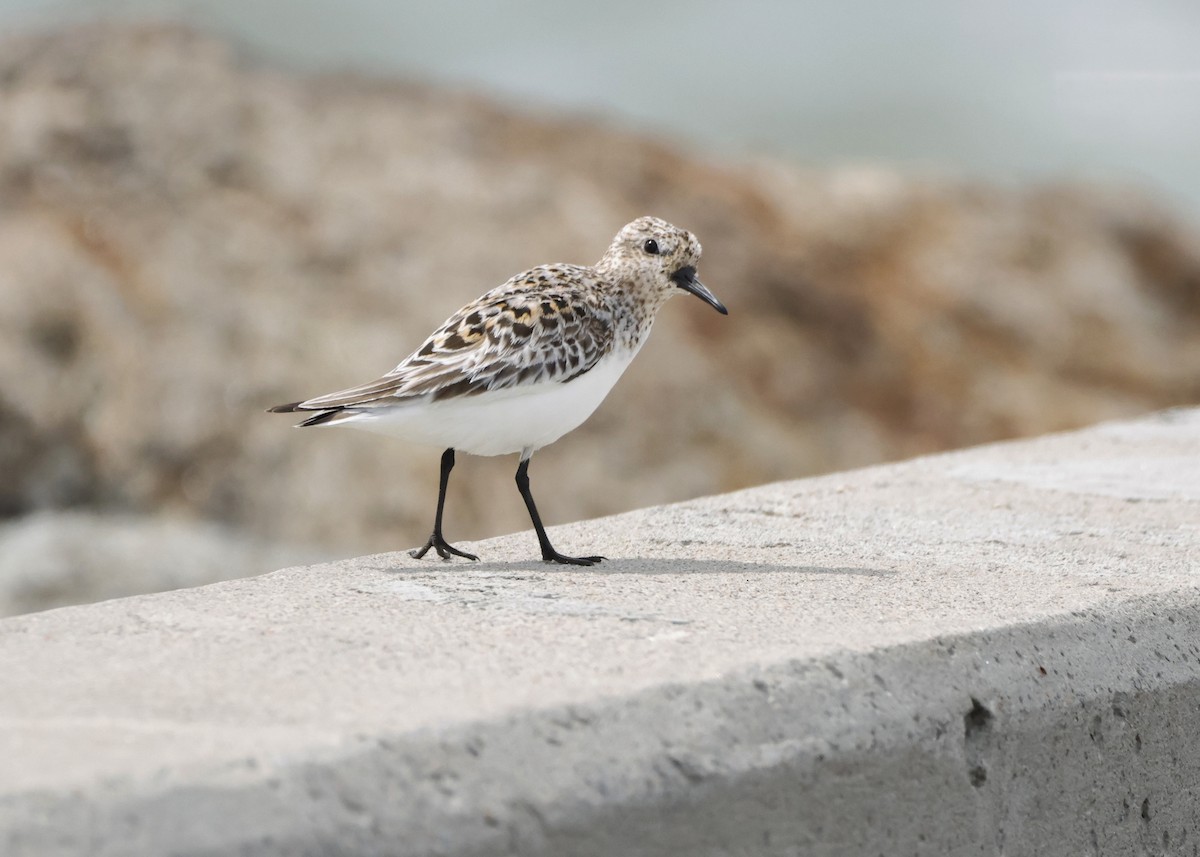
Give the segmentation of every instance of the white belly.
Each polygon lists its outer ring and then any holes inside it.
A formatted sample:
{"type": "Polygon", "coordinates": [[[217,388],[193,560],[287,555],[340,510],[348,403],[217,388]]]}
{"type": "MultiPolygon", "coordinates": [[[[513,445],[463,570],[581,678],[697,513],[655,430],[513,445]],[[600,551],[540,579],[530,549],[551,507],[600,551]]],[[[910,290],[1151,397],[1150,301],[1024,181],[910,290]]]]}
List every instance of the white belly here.
{"type": "Polygon", "coordinates": [[[489,456],[536,450],[555,441],[584,422],[596,409],[633,359],[635,351],[620,355],[609,355],[586,373],[566,383],[545,383],[453,398],[437,402],[415,401],[390,408],[380,408],[332,423],[398,437],[411,442],[459,450],[476,455],[489,456]]]}

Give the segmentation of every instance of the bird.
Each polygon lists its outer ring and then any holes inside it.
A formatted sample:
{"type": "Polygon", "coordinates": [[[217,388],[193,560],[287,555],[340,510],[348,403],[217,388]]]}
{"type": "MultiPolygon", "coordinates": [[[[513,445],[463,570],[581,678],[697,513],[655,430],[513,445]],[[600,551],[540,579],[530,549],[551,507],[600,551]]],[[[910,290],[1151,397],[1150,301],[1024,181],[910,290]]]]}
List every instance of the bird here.
{"type": "Polygon", "coordinates": [[[420,560],[431,548],[445,561],[455,556],[477,561],[478,556],[456,548],[444,539],[442,524],[447,488],[457,451],[482,456],[519,454],[515,481],[536,532],[543,561],[588,567],[606,559],[602,556],[566,556],[552,547],[531,492],[528,471],[532,454],[578,427],[594,412],[645,343],[659,309],[675,294],[690,293],[726,316],[729,310],[696,276],[702,248],[695,235],[656,217],[642,216],[622,227],[596,265],[543,264],[516,275],[457,311],[391,371],[366,384],[267,409],[271,412],[311,414],[296,427],[345,426],[390,435],[415,443],[443,448],[434,525],[428,541],[410,554],[420,560]]]}

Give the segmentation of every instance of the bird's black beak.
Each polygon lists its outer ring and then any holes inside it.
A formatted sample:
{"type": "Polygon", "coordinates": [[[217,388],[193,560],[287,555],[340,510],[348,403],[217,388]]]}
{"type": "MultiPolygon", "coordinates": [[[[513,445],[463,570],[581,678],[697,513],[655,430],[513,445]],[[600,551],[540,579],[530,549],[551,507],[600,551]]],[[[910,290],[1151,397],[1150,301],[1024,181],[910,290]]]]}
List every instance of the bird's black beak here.
{"type": "Polygon", "coordinates": [[[696,276],[696,269],[692,266],[686,266],[676,271],[670,278],[678,287],[698,297],[722,314],[728,315],[728,310],[716,297],[696,276]]]}

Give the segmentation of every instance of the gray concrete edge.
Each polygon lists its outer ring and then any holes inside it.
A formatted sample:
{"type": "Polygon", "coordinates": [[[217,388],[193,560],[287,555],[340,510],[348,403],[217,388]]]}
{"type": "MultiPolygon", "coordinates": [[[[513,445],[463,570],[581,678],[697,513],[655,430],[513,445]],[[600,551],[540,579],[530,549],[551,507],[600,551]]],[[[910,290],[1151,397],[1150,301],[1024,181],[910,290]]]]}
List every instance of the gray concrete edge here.
{"type": "Polygon", "coordinates": [[[0,825],[9,854],[210,854],[273,853],[324,855],[666,854],[795,854],[796,843],[810,843],[822,853],[1075,853],[1082,842],[1107,850],[1162,849],[1187,834],[1200,786],[1200,759],[1183,750],[1200,732],[1200,596],[1190,591],[1123,602],[1115,608],[859,653],[783,663],[692,685],[666,686],[585,706],[515,712],[506,718],[438,731],[355,736],[347,749],[311,757],[221,767],[175,780],[108,784],[105,802],[88,793],[18,795],[0,803],[0,825]],[[539,775],[512,776],[519,768],[539,775]]]}

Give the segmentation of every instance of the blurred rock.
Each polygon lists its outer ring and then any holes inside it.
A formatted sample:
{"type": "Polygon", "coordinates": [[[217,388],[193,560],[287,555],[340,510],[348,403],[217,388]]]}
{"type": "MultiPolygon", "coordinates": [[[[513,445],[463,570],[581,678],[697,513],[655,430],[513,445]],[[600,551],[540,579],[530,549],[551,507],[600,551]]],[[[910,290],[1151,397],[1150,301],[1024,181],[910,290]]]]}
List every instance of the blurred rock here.
{"type": "MultiPolygon", "coordinates": [[[[596,415],[582,429],[536,456],[531,475],[547,520],[563,521],[978,442],[1045,432],[1200,399],[1200,264],[1196,233],[1158,204],[1135,193],[1067,186],[1009,190],[860,169],[813,175],[784,164],[719,165],[589,119],[530,115],[445,89],[352,77],[301,77],[251,64],[219,41],[180,28],[99,26],[8,40],[0,53],[0,500],[5,516],[64,506],[200,518],[242,528],[259,538],[361,553],[421,543],[432,520],[438,452],[350,431],[294,431],[264,407],[368,380],[389,369],[455,308],[533,263],[596,260],[623,222],[650,212],[694,230],[705,244],[701,276],[732,310],[728,319],[685,297],[667,307],[647,348],[596,415]]],[[[529,526],[512,482],[515,460],[465,458],[456,470],[447,511],[447,536],[462,541],[529,526]]]]}
{"type": "Polygon", "coordinates": [[[74,512],[39,512],[0,526],[0,617],[68,605],[205,584],[233,577],[267,572],[286,566],[314,562],[327,558],[315,552],[265,544],[215,524],[126,515],[102,515],[74,512]]]}

